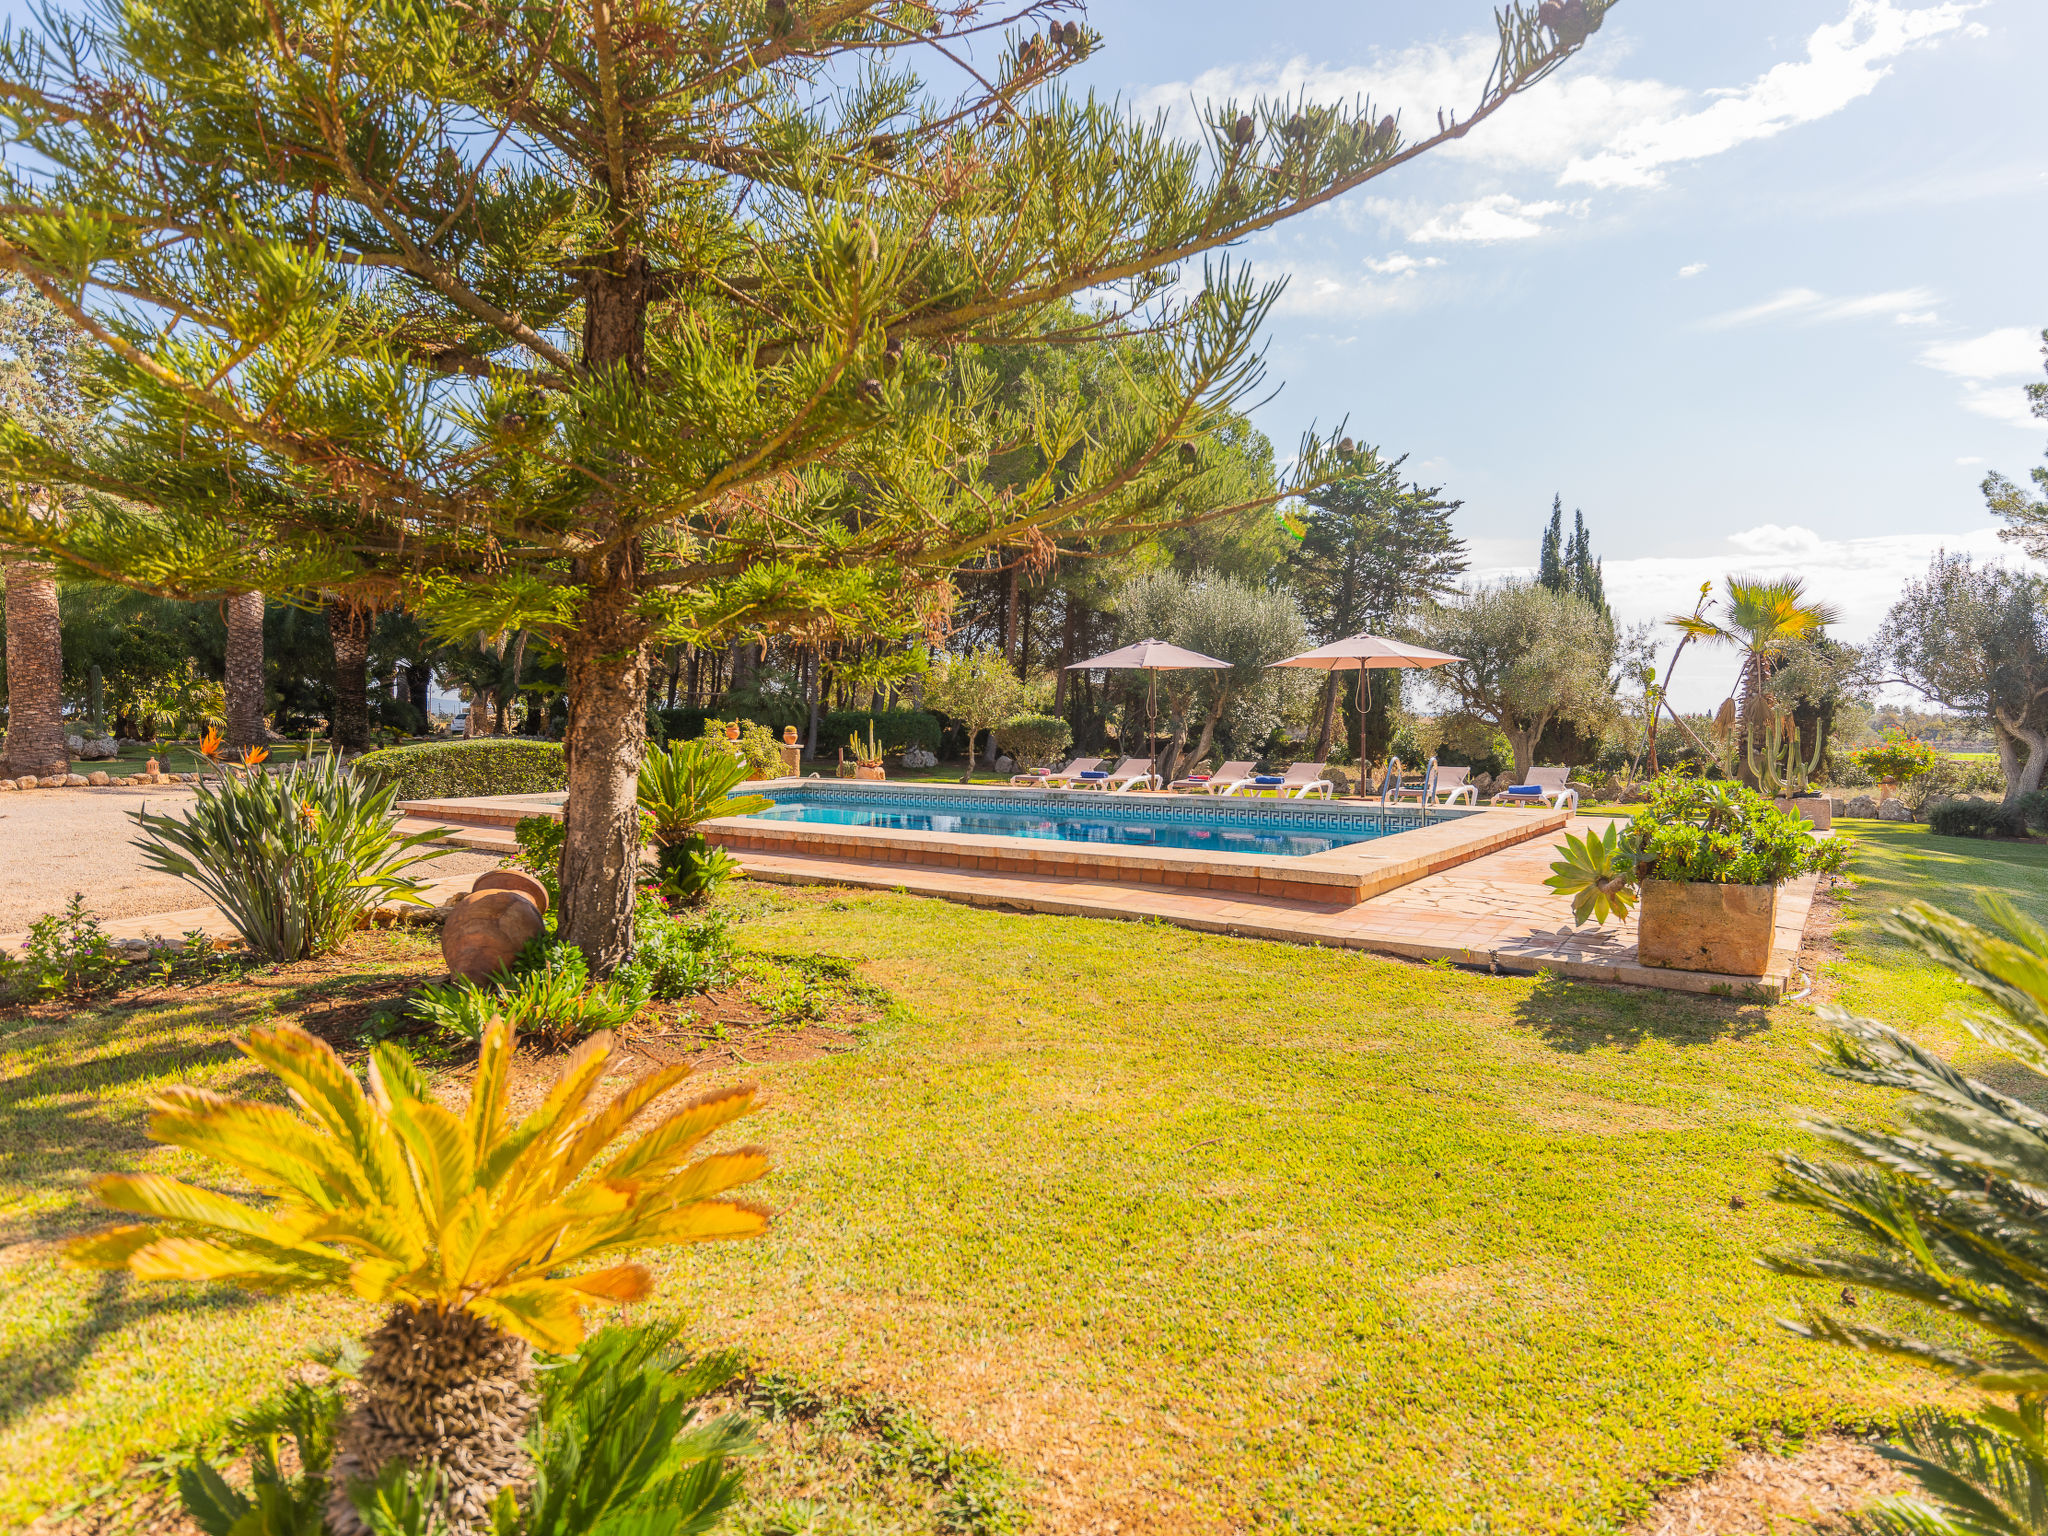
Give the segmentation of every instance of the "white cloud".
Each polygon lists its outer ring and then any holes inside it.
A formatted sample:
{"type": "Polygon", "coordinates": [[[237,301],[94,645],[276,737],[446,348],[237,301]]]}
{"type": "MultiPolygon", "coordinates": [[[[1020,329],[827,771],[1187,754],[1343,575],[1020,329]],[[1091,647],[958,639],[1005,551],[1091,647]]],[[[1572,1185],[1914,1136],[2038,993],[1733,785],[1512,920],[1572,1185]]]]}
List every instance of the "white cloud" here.
{"type": "Polygon", "coordinates": [[[2022,326],[2000,328],[1974,338],[1931,344],[1921,352],[1920,361],[1930,368],[1962,378],[1980,381],[2027,377],[2043,368],[2043,343],[2039,331],[2022,326]]]}
{"type": "Polygon", "coordinates": [[[1547,232],[1546,221],[1560,214],[1584,215],[1587,205],[1550,201],[1525,202],[1507,193],[1499,193],[1448,206],[1411,229],[1410,238],[1417,243],[1456,242],[1489,242],[1530,238],[1547,232]]]}
{"type": "Polygon", "coordinates": [[[2031,403],[2020,388],[2012,385],[1992,386],[1970,380],[1966,385],[1960,402],[1966,410],[2023,430],[2038,432],[2042,422],[2033,413],[2031,403]]]}
{"type": "Polygon", "coordinates": [[[1708,318],[1701,323],[1708,329],[1729,329],[1773,319],[1787,319],[1806,324],[1830,322],[1890,314],[1899,323],[1920,323],[1919,317],[1936,296],[1925,288],[1897,289],[1862,295],[1831,297],[1811,288],[1800,287],[1784,290],[1767,300],[1708,318]]]}
{"type": "Polygon", "coordinates": [[[1399,252],[1382,259],[1367,259],[1363,264],[1371,271],[1377,274],[1389,276],[1402,276],[1427,268],[1439,267],[1445,264],[1444,258],[1433,256],[1418,258],[1408,252],[1399,252]]]}
{"type": "Polygon", "coordinates": [[[1834,114],[1872,92],[1903,54],[1963,28],[1974,3],[1947,3],[1908,9],[1886,0],[1853,0],[1842,21],[1818,27],[1808,38],[1805,60],[1779,63],[1747,86],[1709,93],[1719,98],[1697,111],[1632,123],[1612,135],[1598,151],[1575,159],[1562,171],[1561,182],[1604,188],[1657,186],[1671,165],[1707,158],[1834,114]]]}
{"type": "Polygon", "coordinates": [[[1707,270],[1707,262],[1694,262],[1681,267],[1678,272],[1678,276],[1683,279],[1687,279],[1697,276],[1707,270]]]}
{"type": "Polygon", "coordinates": [[[1954,461],[1960,466],[1977,466],[1986,463],[1985,459],[1980,456],[1960,456],[1954,461]]]}
{"type": "MultiPolygon", "coordinates": [[[[1921,577],[1937,550],[1967,554],[1981,562],[2025,563],[2012,545],[2000,542],[1994,528],[1834,539],[1799,525],[1764,524],[1727,535],[1725,551],[1702,555],[1605,560],[1603,570],[1609,602],[1621,623],[1662,622],[1677,613],[1691,612],[1702,582],[1712,582],[1717,592],[1728,574],[1804,577],[1810,594],[1835,604],[1843,617],[1831,633],[1855,643],[1869,638],[1909,579],[1921,577]]],[[[1674,678],[1674,702],[1682,709],[1712,709],[1733,690],[1737,667],[1731,654],[1694,644],[1674,678]]],[[[1474,560],[1479,579],[1530,573],[1526,564],[1489,568],[1474,560]]],[[[1663,656],[1670,657],[1670,631],[1663,631],[1663,656]]]]}
{"type": "Polygon", "coordinates": [[[1936,311],[1928,310],[1916,312],[1900,312],[1893,317],[1896,324],[1905,325],[1925,325],[1938,323],[1940,317],[1936,311]]]}

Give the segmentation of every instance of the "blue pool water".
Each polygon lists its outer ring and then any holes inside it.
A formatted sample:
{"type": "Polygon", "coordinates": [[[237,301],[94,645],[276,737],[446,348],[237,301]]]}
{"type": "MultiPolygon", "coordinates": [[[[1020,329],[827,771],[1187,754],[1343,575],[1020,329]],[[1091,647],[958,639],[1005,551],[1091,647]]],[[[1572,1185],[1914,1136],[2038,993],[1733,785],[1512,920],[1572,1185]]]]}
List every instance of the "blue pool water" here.
{"type": "Polygon", "coordinates": [[[1310,855],[1392,834],[1422,824],[1418,813],[1344,807],[1323,811],[1298,803],[1223,811],[1217,802],[1194,796],[1132,800],[1107,795],[1026,801],[996,792],[946,796],[806,788],[769,791],[776,804],[755,814],[757,819],[927,832],[1006,836],[1120,846],[1297,857],[1310,855]]]}

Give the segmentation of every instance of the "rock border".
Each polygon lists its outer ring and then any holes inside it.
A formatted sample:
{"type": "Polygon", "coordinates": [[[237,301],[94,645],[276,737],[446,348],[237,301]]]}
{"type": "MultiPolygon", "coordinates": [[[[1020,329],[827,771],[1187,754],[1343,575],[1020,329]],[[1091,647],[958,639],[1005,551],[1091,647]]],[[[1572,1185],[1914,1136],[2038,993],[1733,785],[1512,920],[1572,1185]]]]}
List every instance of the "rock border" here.
{"type": "Polygon", "coordinates": [[[114,777],[101,769],[88,774],[69,773],[65,775],[40,777],[24,776],[18,779],[0,779],[0,792],[42,789],[119,787],[154,785],[195,784],[210,776],[193,773],[146,773],[114,777]]]}

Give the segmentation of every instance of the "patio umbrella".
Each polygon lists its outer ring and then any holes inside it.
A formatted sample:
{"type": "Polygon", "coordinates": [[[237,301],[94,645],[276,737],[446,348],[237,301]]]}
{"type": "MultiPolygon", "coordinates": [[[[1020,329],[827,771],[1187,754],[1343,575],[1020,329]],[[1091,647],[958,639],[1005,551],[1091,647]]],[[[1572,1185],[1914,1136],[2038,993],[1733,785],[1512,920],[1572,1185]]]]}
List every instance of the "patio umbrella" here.
{"type": "Polygon", "coordinates": [[[1450,654],[1376,636],[1362,634],[1351,636],[1272,664],[1276,667],[1311,669],[1331,672],[1355,669],[1360,670],[1361,696],[1359,711],[1359,763],[1362,779],[1365,763],[1363,748],[1364,713],[1369,702],[1368,674],[1371,670],[1397,668],[1434,668],[1463,660],[1450,654]]]}
{"type": "Polygon", "coordinates": [[[1156,675],[1161,670],[1231,669],[1232,664],[1157,640],[1148,638],[1110,653],[1069,665],[1065,670],[1146,670],[1148,675],[1147,718],[1147,749],[1151,751],[1156,713],[1156,675]]]}

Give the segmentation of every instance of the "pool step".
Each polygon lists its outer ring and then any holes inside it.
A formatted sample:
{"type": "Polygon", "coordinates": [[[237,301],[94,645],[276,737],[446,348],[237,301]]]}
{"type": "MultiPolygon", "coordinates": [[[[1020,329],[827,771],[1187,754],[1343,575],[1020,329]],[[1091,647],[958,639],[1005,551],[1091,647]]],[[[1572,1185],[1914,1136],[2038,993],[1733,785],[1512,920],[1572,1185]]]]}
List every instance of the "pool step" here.
{"type": "Polygon", "coordinates": [[[512,831],[504,826],[457,822],[446,818],[407,815],[396,824],[400,834],[439,833],[437,841],[458,847],[508,856],[516,852],[516,840],[512,831]]]}

